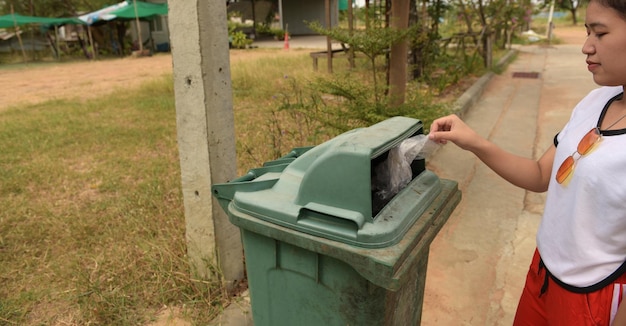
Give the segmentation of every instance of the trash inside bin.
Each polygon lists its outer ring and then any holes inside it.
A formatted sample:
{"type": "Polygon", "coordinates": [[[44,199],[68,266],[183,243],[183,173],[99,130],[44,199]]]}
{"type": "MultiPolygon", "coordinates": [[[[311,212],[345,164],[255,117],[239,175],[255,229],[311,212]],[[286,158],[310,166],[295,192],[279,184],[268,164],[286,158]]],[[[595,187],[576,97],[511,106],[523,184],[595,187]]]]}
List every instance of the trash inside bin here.
{"type": "Polygon", "coordinates": [[[213,185],[213,193],[227,213],[231,222],[240,228],[242,234],[254,324],[258,326],[270,325],[417,325],[420,321],[429,244],[450,215],[461,196],[455,182],[441,179],[425,168],[425,160],[421,157],[411,163],[412,179],[405,188],[392,197],[381,201],[372,188],[376,167],[387,159],[389,151],[405,139],[423,133],[421,121],[412,118],[395,117],[369,127],[347,132],[315,147],[297,148],[284,157],[267,163],[230,183],[213,185]]]}

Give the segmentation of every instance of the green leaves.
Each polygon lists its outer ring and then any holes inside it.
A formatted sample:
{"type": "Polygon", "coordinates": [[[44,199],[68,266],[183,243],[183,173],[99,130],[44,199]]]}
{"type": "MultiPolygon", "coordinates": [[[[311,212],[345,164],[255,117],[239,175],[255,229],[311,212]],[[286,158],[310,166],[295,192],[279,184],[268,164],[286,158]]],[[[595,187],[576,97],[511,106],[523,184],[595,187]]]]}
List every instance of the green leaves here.
{"type": "Polygon", "coordinates": [[[355,52],[359,52],[371,59],[386,53],[392,45],[406,39],[415,33],[415,28],[400,30],[391,28],[377,27],[373,27],[366,29],[360,29],[351,31],[341,28],[325,29],[317,22],[309,23],[309,27],[317,33],[328,36],[342,43],[349,45],[355,52]]]}

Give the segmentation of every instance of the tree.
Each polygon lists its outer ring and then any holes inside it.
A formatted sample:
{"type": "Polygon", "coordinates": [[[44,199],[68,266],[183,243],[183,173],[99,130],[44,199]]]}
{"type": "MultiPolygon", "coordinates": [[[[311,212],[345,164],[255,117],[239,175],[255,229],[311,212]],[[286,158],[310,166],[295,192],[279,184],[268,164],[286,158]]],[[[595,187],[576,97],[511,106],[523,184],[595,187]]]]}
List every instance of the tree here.
{"type": "Polygon", "coordinates": [[[440,53],[439,42],[441,38],[439,34],[439,24],[444,18],[446,12],[453,7],[447,1],[439,0],[423,0],[421,3],[417,0],[411,2],[411,6],[409,20],[409,26],[416,31],[412,35],[410,42],[410,53],[409,64],[411,68],[411,74],[414,80],[421,77],[425,69],[431,62],[435,61],[440,53]]]}
{"type": "Polygon", "coordinates": [[[557,3],[558,8],[569,11],[571,13],[573,25],[577,25],[578,20],[577,19],[577,11],[580,6],[585,4],[589,2],[588,0],[558,0],[557,3]]]}
{"type": "Polygon", "coordinates": [[[93,11],[100,9],[111,4],[111,0],[26,0],[5,0],[4,3],[0,3],[0,11],[4,13],[10,13],[12,7],[14,12],[27,15],[46,17],[65,17],[78,15],[79,13],[93,11]]]}
{"type": "Polygon", "coordinates": [[[407,29],[400,30],[382,27],[378,24],[371,23],[369,28],[362,30],[356,30],[352,32],[342,28],[337,28],[327,29],[323,27],[318,22],[314,22],[308,25],[314,31],[320,34],[326,35],[342,43],[348,44],[350,48],[356,52],[364,54],[368,59],[370,67],[375,98],[377,102],[382,100],[381,95],[383,92],[383,88],[380,83],[376,66],[376,59],[380,56],[385,55],[392,46],[406,39],[411,31],[407,29]]]}
{"type": "MultiPolygon", "coordinates": [[[[504,32],[510,33],[517,23],[523,21],[526,11],[527,4],[525,4],[526,0],[457,0],[460,15],[467,26],[467,30],[466,34],[474,39],[476,45],[479,49],[484,62],[485,67],[491,68],[492,64],[492,50],[495,36],[504,32]],[[480,30],[477,35],[474,29],[474,25],[480,25],[480,30]]],[[[507,38],[502,38],[506,41],[507,38]]]]}

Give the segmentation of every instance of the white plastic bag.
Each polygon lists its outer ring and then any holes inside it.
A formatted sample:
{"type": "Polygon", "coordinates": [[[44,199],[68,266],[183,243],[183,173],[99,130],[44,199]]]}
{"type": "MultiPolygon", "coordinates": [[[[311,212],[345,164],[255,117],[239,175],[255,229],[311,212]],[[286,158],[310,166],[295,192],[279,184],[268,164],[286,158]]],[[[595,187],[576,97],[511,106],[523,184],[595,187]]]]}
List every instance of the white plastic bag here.
{"type": "Polygon", "coordinates": [[[418,135],[413,137],[405,139],[397,146],[391,149],[386,160],[378,165],[375,169],[375,180],[373,180],[373,188],[379,198],[385,200],[395,195],[406,186],[412,179],[411,163],[417,158],[427,158],[440,145],[429,139],[427,135],[418,135]]]}

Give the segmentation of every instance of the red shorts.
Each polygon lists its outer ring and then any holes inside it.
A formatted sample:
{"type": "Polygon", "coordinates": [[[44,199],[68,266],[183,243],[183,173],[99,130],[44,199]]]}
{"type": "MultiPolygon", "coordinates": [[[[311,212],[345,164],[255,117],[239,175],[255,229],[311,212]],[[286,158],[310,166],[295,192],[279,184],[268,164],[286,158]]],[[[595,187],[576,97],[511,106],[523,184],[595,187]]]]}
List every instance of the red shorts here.
{"type": "Polygon", "coordinates": [[[546,277],[546,268],[540,265],[540,254],[536,250],[535,252],[517,310],[513,326],[537,326],[548,325],[552,326],[561,325],[565,326],[592,325],[610,325],[617,311],[618,306],[626,292],[626,275],[621,276],[611,284],[597,291],[589,293],[577,293],[569,291],[560,286],[550,277],[546,277]],[[542,286],[545,291],[542,293],[542,286]]]}

